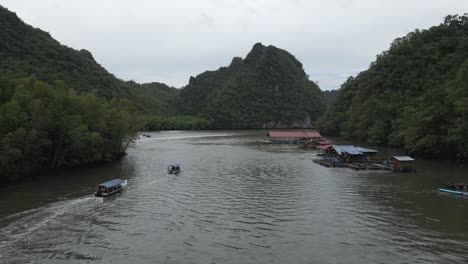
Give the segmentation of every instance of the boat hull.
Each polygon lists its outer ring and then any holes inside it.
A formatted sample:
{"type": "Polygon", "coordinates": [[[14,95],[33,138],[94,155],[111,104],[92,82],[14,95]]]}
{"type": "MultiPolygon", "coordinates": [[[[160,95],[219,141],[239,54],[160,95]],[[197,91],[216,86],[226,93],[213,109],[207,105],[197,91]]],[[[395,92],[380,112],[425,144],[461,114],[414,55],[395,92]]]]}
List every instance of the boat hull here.
{"type": "Polygon", "coordinates": [[[168,174],[176,175],[182,171],[180,170],[176,170],[178,171],[168,171],[168,174]]]}
{"type": "Polygon", "coordinates": [[[449,193],[457,195],[463,195],[468,196],[468,193],[465,193],[461,191],[457,191],[449,189],[441,188],[437,189],[441,192],[449,193]]]}

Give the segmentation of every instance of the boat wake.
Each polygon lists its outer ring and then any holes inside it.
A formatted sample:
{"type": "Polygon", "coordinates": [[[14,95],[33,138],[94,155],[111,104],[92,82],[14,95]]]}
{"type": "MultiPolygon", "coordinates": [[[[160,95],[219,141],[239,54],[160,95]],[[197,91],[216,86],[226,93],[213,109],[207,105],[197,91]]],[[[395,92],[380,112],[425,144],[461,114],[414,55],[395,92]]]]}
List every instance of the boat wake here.
{"type": "Polygon", "coordinates": [[[92,209],[97,205],[102,204],[103,198],[91,197],[88,196],[72,200],[57,202],[47,206],[29,210],[6,217],[0,220],[9,220],[18,218],[0,230],[0,259],[10,250],[14,249],[17,244],[39,239],[49,229],[53,229],[66,219],[74,218],[72,216],[80,215],[92,209]]]}

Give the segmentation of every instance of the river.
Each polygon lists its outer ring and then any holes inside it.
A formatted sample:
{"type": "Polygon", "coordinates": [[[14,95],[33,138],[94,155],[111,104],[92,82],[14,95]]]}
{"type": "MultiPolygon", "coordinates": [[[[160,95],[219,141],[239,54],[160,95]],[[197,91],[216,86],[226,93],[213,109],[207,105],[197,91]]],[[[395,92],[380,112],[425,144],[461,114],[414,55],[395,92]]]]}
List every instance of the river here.
{"type": "Polygon", "coordinates": [[[138,140],[128,151],[128,155],[120,162],[98,167],[59,172],[24,183],[0,188],[0,264],[23,263],[197,263],[468,263],[468,199],[437,192],[437,187],[448,181],[468,181],[468,169],[460,168],[453,163],[417,160],[417,173],[397,174],[386,172],[364,172],[341,168],[325,168],[312,162],[318,152],[298,149],[294,146],[260,145],[253,143],[262,131],[210,132],[151,132],[152,137],[138,140]],[[93,197],[94,188],[98,183],[114,178],[129,179],[126,191],[105,199],[93,197]],[[181,162],[183,172],[176,176],[166,174],[166,166],[172,162],[181,162]]]}

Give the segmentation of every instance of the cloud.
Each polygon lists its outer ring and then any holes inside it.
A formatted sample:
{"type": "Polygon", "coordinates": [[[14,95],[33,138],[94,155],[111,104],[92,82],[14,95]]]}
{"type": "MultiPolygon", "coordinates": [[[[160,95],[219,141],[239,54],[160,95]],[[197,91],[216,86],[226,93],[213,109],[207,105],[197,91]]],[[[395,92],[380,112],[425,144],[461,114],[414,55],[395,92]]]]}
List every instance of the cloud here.
{"type": "Polygon", "coordinates": [[[25,22],[49,32],[60,42],[73,48],[90,50],[98,62],[119,78],[130,79],[141,82],[156,81],[179,87],[187,84],[188,78],[207,70],[211,70],[228,65],[234,56],[245,56],[255,42],[270,44],[289,51],[302,62],[306,71],[314,81],[318,81],[323,90],[336,89],[348,78],[347,74],[353,75],[367,68],[376,55],[387,49],[392,41],[417,28],[427,28],[441,23],[447,14],[461,14],[468,10],[468,1],[448,0],[395,0],[391,1],[377,0],[315,0],[311,1],[299,0],[197,0],[162,0],[158,1],[144,0],[127,1],[119,0],[71,0],[67,1],[53,0],[3,0],[2,4],[19,15],[25,22]]]}

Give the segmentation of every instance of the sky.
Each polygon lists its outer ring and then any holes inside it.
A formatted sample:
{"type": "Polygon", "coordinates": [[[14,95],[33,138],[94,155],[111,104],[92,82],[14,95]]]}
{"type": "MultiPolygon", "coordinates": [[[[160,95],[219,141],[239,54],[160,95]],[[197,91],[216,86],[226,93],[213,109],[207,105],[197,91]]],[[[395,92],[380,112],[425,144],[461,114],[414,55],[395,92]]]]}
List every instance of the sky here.
{"type": "Polygon", "coordinates": [[[375,60],[376,55],[388,49],[392,41],[416,29],[426,29],[441,23],[447,14],[463,14],[468,12],[468,0],[289,0],[126,0],[0,0],[0,4],[14,12],[27,23],[48,32],[61,43],[78,50],[85,49],[91,52],[98,63],[119,78],[142,83],[156,81],[180,88],[187,84],[190,76],[195,76],[207,70],[215,70],[230,63],[233,57],[245,57],[255,43],[259,42],[287,50],[301,62],[310,79],[317,82],[322,90],[338,89],[347,78],[367,69],[370,63],[375,60]]]}

